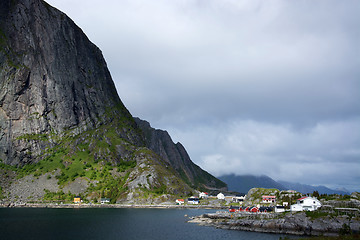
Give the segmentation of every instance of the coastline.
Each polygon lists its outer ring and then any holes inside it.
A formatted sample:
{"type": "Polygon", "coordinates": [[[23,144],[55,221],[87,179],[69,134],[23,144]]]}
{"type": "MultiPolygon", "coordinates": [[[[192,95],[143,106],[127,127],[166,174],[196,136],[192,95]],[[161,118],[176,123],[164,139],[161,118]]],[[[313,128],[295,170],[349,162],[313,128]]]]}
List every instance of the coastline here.
{"type": "MultiPolygon", "coordinates": [[[[288,212],[284,214],[274,213],[230,213],[226,211],[218,211],[215,213],[209,213],[194,217],[189,217],[188,223],[194,223],[203,226],[208,226],[228,230],[233,230],[255,232],[281,234],[285,234],[303,236],[339,236],[344,229],[344,225],[348,227],[349,233],[360,234],[360,219],[351,217],[344,215],[330,217],[326,216],[313,219],[307,216],[306,212],[298,212],[294,213],[288,212]]],[[[104,209],[108,208],[127,209],[207,209],[212,209],[223,210],[228,208],[211,205],[179,205],[167,203],[157,204],[69,204],[47,203],[27,203],[17,204],[1,203],[0,208],[35,208],[64,209],[86,209],[93,208],[104,209]]]]}
{"type": "Polygon", "coordinates": [[[360,231],[360,220],[357,218],[352,218],[345,215],[332,217],[326,216],[313,219],[307,216],[305,212],[301,212],[293,213],[289,212],[285,214],[267,213],[255,214],[257,213],[243,214],[233,214],[226,212],[219,212],[211,214],[203,214],[203,215],[191,218],[188,222],[194,223],[203,226],[210,226],[223,229],[268,233],[308,236],[339,236],[344,230],[348,230],[348,233],[358,234],[360,231]]]}
{"type": "Polygon", "coordinates": [[[165,209],[175,208],[182,209],[227,209],[227,207],[223,207],[207,205],[187,205],[165,204],[67,204],[47,203],[25,203],[21,204],[0,204],[0,208],[58,208],[58,209],[62,208],[66,209],[75,208],[144,208],[165,209]]]}
{"type": "MultiPolygon", "coordinates": [[[[254,232],[308,236],[338,236],[344,230],[344,226],[348,228],[349,233],[360,234],[360,219],[345,215],[333,216],[332,217],[326,216],[313,219],[307,216],[306,212],[298,212],[294,213],[288,212],[284,214],[278,213],[230,213],[226,211],[218,211],[215,213],[209,213],[194,217],[190,217],[187,222],[197,224],[201,226],[208,226],[228,230],[249,231],[254,232]]],[[[24,203],[18,204],[1,203],[0,208],[35,208],[64,209],[79,209],[100,208],[135,209],[202,209],[223,210],[229,208],[220,206],[208,205],[179,205],[167,203],[157,204],[85,204],[86,203],[78,204],[40,203],[24,203]]]]}

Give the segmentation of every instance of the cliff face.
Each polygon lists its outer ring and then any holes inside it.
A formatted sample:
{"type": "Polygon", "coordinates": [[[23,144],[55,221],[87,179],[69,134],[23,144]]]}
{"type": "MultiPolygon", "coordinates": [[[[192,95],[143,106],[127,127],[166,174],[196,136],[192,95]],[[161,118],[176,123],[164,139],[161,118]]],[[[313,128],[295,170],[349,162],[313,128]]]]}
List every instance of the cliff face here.
{"type": "Polygon", "coordinates": [[[194,191],[193,187],[205,189],[222,188],[226,185],[198,167],[192,162],[181,144],[173,144],[170,137],[166,132],[152,129],[148,123],[138,120],[138,125],[119,98],[101,52],[66,15],[41,0],[1,0],[0,5],[0,202],[29,201],[47,200],[66,201],[72,200],[70,194],[79,194],[89,201],[96,201],[102,197],[110,197],[112,202],[149,203],[169,200],[175,195],[185,197],[194,191]]]}
{"type": "Polygon", "coordinates": [[[171,138],[169,134],[165,131],[157,129],[152,128],[149,123],[145,121],[135,117],[135,121],[144,133],[147,147],[152,150],[159,155],[175,169],[180,175],[183,180],[193,187],[197,188],[201,188],[205,190],[219,190],[226,191],[227,187],[225,183],[219,180],[207,172],[203,170],[198,166],[192,162],[187,152],[181,143],[174,143],[171,138]]]}
{"type": "MultiPolygon", "coordinates": [[[[67,16],[40,0],[2,0],[0,7],[0,151],[0,159],[9,164],[18,165],[34,161],[39,154],[46,148],[54,145],[54,139],[50,139],[52,134],[57,135],[72,129],[76,133],[97,127],[112,120],[106,110],[112,109],[116,115],[135,127],[130,115],[119,99],[112,80],[101,52],[67,16]],[[51,141],[34,141],[37,139],[46,136],[51,141]]],[[[131,139],[136,142],[140,139],[131,139]]]]}

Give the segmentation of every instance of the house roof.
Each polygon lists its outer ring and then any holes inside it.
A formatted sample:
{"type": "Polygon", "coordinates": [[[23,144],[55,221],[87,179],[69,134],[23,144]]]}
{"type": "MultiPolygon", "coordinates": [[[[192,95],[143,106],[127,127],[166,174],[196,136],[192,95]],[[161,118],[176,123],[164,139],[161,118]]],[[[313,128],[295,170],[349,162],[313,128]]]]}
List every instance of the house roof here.
{"type": "Polygon", "coordinates": [[[303,200],[309,197],[306,196],[298,199],[296,200],[303,200]]]}
{"type": "Polygon", "coordinates": [[[199,201],[199,198],[195,197],[192,197],[188,198],[188,201],[199,201]]]}

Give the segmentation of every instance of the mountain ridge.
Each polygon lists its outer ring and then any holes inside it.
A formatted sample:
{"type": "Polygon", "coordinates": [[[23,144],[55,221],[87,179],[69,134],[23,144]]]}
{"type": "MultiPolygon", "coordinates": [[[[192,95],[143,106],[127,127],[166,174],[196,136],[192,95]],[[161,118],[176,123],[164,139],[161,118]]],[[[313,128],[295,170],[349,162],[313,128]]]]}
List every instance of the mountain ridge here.
{"type": "Polygon", "coordinates": [[[170,136],[167,131],[152,128],[148,122],[139,118],[134,118],[136,122],[140,128],[144,133],[147,147],[152,150],[158,154],[166,161],[175,168],[176,171],[179,172],[182,179],[193,187],[198,188],[205,190],[212,190],[210,189],[226,191],[227,189],[226,184],[220,181],[216,178],[193,163],[183,145],[179,142],[175,144],[172,140],[170,136]]]}
{"type": "Polygon", "coordinates": [[[228,175],[224,175],[219,177],[218,178],[228,184],[229,191],[235,191],[243,193],[247,193],[251,188],[275,188],[281,190],[294,190],[303,194],[310,193],[317,191],[321,194],[339,194],[343,195],[345,194],[349,194],[349,191],[345,190],[336,190],[328,188],[324,186],[313,186],[305,184],[295,183],[284,181],[279,180],[278,182],[274,180],[268,176],[264,175],[259,176],[251,175],[239,175],[232,174],[228,175]]]}
{"type": "Polygon", "coordinates": [[[275,188],[281,190],[286,190],[285,187],[271,178],[265,175],[258,176],[252,175],[242,175],[228,174],[230,175],[225,175],[218,177],[218,178],[226,183],[227,183],[229,191],[234,191],[242,193],[246,193],[252,188],[275,188]]]}
{"type": "Polygon", "coordinates": [[[320,185],[314,186],[306,184],[303,184],[290,182],[279,180],[278,182],[290,189],[297,190],[295,191],[306,193],[311,193],[315,191],[316,191],[320,194],[336,194],[347,195],[351,193],[346,189],[331,189],[325,186],[320,185]]]}

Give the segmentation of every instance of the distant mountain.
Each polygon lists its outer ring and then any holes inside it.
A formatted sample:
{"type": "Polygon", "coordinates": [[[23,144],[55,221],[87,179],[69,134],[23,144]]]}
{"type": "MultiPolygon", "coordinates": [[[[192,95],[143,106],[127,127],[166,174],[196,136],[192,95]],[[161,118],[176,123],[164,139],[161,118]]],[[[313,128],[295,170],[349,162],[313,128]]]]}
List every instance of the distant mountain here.
{"type": "Polygon", "coordinates": [[[352,193],[344,187],[340,187],[342,188],[337,188],[334,190],[339,191],[350,193],[352,193]]]}
{"type": "Polygon", "coordinates": [[[229,191],[234,191],[242,193],[246,193],[252,188],[275,188],[281,190],[286,190],[286,187],[267,176],[263,175],[262,176],[246,175],[237,176],[237,175],[232,174],[230,175],[226,175],[219,177],[219,179],[226,183],[227,183],[229,191]]]}
{"type": "Polygon", "coordinates": [[[281,190],[287,190],[291,189],[304,194],[308,193],[312,193],[317,190],[321,194],[339,194],[343,195],[345,194],[349,194],[349,191],[345,189],[338,189],[334,190],[324,186],[313,186],[299,183],[295,183],[283,181],[276,181],[269,177],[265,175],[260,176],[248,175],[237,175],[232,174],[228,175],[224,175],[218,178],[227,184],[229,191],[234,191],[242,193],[246,193],[252,188],[275,188],[281,190]]]}
{"type": "Polygon", "coordinates": [[[277,181],[288,189],[290,189],[295,190],[302,193],[311,193],[318,190],[319,194],[339,194],[343,195],[345,194],[349,194],[349,191],[345,189],[338,189],[334,190],[324,186],[313,186],[304,184],[288,182],[284,181],[277,181]]]}

